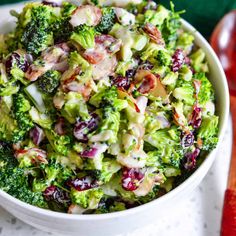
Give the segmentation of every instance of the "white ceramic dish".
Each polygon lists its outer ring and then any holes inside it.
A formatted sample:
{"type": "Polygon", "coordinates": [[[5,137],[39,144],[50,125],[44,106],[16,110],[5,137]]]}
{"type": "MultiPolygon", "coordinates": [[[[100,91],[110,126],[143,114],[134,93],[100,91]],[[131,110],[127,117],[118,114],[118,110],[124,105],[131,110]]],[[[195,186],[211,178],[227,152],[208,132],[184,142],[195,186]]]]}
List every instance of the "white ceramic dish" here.
{"type": "MultiPolygon", "coordinates": [[[[120,212],[101,215],[72,215],[45,210],[29,205],[14,198],[0,190],[0,205],[12,214],[21,220],[37,228],[50,232],[81,236],[112,236],[122,233],[126,233],[143,226],[156,221],[164,214],[170,214],[174,207],[182,197],[187,195],[199,184],[206,174],[215,159],[217,149],[216,149],[210,153],[202,164],[195,172],[195,173],[179,186],[167,194],[149,203],[135,208],[120,212]]],[[[183,20],[183,28],[193,33],[196,39],[196,44],[202,48],[206,53],[210,68],[210,78],[215,88],[217,101],[217,112],[220,117],[219,142],[221,144],[228,119],[229,107],[229,98],[228,87],[222,67],[216,55],[206,40],[189,24],[183,20]]],[[[19,5],[13,5],[1,8],[0,9],[0,31],[3,32],[13,27],[8,13],[10,9],[18,9],[22,7],[19,5]]]]}

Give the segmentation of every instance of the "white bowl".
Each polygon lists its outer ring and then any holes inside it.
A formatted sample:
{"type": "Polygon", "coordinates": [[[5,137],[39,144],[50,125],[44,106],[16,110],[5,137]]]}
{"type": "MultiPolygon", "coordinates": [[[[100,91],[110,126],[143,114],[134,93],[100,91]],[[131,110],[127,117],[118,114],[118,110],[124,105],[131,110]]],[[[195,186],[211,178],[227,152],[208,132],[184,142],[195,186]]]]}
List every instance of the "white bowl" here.
{"type": "MultiPolygon", "coordinates": [[[[112,236],[121,233],[126,233],[143,226],[154,222],[163,215],[164,212],[170,212],[174,207],[183,197],[188,195],[202,180],[211,166],[215,158],[217,149],[216,147],[206,158],[199,168],[185,181],[180,185],[165,195],[151,202],[135,208],[119,212],[100,215],[71,215],[63,213],[59,213],[38,208],[27,204],[16,199],[4,192],[0,190],[0,203],[2,207],[21,220],[37,228],[50,232],[54,232],[63,234],[87,236],[112,236]]],[[[216,93],[217,105],[217,112],[220,117],[219,140],[219,144],[221,143],[225,130],[228,119],[229,109],[229,96],[228,87],[225,75],[221,65],[217,57],[211,47],[201,34],[199,33],[189,24],[186,21],[182,20],[183,26],[184,29],[191,32],[195,36],[196,44],[202,48],[206,53],[210,68],[210,78],[213,84],[216,93]]],[[[2,25],[7,22],[7,17],[5,18],[0,14],[0,21],[2,25]]],[[[9,10],[7,7],[5,10],[9,10]]]]}

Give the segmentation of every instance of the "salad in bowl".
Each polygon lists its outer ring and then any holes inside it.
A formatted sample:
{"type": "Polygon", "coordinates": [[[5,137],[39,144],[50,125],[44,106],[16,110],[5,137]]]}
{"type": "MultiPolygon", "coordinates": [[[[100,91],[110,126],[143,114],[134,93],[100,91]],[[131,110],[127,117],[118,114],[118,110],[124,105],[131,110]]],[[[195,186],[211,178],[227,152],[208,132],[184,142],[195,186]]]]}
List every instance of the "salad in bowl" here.
{"type": "Polygon", "coordinates": [[[208,79],[208,64],[203,50],[194,45],[194,35],[181,29],[180,12],[175,12],[173,3],[170,10],[151,1],[112,1],[90,1],[82,2],[44,1],[40,3],[27,3],[21,13],[11,11],[12,16],[16,18],[16,27],[14,31],[0,36],[0,188],[17,199],[38,207],[55,211],[77,214],[98,214],[120,211],[147,203],[170,191],[195,171],[208,153],[215,148],[218,141],[218,117],[215,113],[215,99],[213,86],[208,79]]]}

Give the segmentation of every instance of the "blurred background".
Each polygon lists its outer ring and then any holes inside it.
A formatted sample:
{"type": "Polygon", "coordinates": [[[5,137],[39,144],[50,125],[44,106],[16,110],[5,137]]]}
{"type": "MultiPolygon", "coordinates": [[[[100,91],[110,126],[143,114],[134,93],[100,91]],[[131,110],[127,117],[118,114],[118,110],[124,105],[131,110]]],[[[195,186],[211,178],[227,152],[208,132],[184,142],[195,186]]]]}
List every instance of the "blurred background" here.
{"type": "MultiPolygon", "coordinates": [[[[208,39],[212,31],[219,20],[227,13],[231,10],[236,8],[236,0],[171,0],[175,5],[177,10],[185,9],[186,13],[181,16],[191,23],[196,28],[208,39]]],[[[20,0],[0,0],[0,5],[20,2],[20,0]]],[[[159,0],[155,1],[169,7],[170,0],[159,0]]]]}

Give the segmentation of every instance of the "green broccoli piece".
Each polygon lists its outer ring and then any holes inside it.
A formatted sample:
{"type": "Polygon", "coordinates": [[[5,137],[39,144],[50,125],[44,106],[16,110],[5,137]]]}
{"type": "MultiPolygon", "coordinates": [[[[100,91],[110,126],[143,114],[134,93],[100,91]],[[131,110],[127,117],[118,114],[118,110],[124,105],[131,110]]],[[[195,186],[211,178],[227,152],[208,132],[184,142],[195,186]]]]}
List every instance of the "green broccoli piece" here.
{"type": "Polygon", "coordinates": [[[72,188],[70,193],[72,201],[72,203],[76,204],[86,209],[95,209],[98,207],[98,203],[99,203],[104,194],[101,188],[95,188],[82,191],[77,191],[76,189],[72,188]]]}
{"type": "Polygon", "coordinates": [[[84,82],[85,83],[91,78],[92,74],[92,68],[90,64],[76,51],[74,51],[70,53],[69,60],[69,65],[71,70],[75,69],[79,67],[81,70],[81,71],[80,75],[77,75],[76,77],[80,82],[84,82]]]}
{"type": "Polygon", "coordinates": [[[43,192],[47,187],[52,185],[59,186],[63,186],[65,182],[66,181],[73,176],[73,174],[72,170],[64,166],[62,166],[59,162],[58,164],[54,158],[50,158],[48,164],[43,164],[39,166],[44,176],[44,178],[42,179],[37,179],[35,178],[33,182],[33,191],[38,192],[43,192]]]}
{"type": "Polygon", "coordinates": [[[4,153],[1,153],[0,158],[1,167],[0,170],[0,188],[12,196],[20,200],[29,204],[37,206],[43,208],[48,208],[48,206],[44,199],[42,195],[42,193],[37,193],[33,192],[29,183],[29,177],[26,173],[24,169],[17,167],[17,162],[14,156],[10,152],[5,150],[4,153]]]}
{"type": "Polygon", "coordinates": [[[111,160],[113,159],[111,159],[106,158],[101,161],[102,169],[100,170],[92,170],[92,172],[96,179],[102,183],[108,183],[110,181],[114,174],[118,172],[121,168],[121,167],[116,160],[111,160]]]}
{"type": "Polygon", "coordinates": [[[61,154],[65,156],[68,154],[70,148],[71,140],[69,136],[64,135],[60,135],[56,134],[53,130],[45,130],[45,134],[51,146],[55,152],[61,154]]]}
{"type": "MultiPolygon", "coordinates": [[[[144,141],[150,144],[156,148],[157,149],[155,153],[156,156],[150,158],[156,158],[160,162],[171,165],[178,168],[180,163],[180,161],[183,157],[183,149],[181,145],[181,131],[180,131],[174,126],[170,127],[172,128],[159,130],[155,132],[150,134],[146,134],[144,137],[144,141]]],[[[152,164],[153,161],[150,159],[148,164],[152,164]]]]}
{"type": "Polygon", "coordinates": [[[62,5],[62,9],[61,11],[62,17],[70,17],[74,11],[75,9],[76,11],[77,6],[69,2],[63,2],[62,5]]]}
{"type": "Polygon", "coordinates": [[[193,45],[194,40],[194,36],[191,34],[187,32],[183,32],[185,33],[180,34],[177,41],[177,48],[181,48],[183,50],[188,54],[191,49],[193,45]]]}
{"type": "Polygon", "coordinates": [[[182,80],[181,80],[181,82],[179,83],[177,83],[177,85],[173,92],[173,96],[177,99],[181,101],[183,101],[188,105],[193,105],[195,101],[194,94],[194,88],[191,80],[190,82],[182,80]]]}
{"type": "Polygon", "coordinates": [[[164,20],[168,18],[170,13],[169,12],[166,8],[161,5],[159,5],[156,11],[154,10],[147,10],[144,14],[144,24],[146,23],[150,23],[156,26],[159,26],[163,24],[164,20]]]}
{"type": "Polygon", "coordinates": [[[23,93],[18,93],[13,96],[13,114],[15,119],[16,119],[18,127],[18,129],[13,132],[14,134],[13,142],[17,142],[23,139],[25,135],[34,125],[30,117],[29,112],[31,108],[31,106],[29,102],[26,98],[23,93]]]}
{"type": "Polygon", "coordinates": [[[154,58],[156,62],[156,60],[160,59],[161,54],[160,54],[158,59],[159,50],[163,50],[160,46],[156,44],[151,42],[151,43],[148,44],[144,51],[142,51],[141,55],[141,59],[144,61],[149,60],[153,58],[154,58]]]}
{"type": "Polygon", "coordinates": [[[168,48],[172,49],[175,45],[175,43],[178,37],[178,31],[180,28],[181,27],[180,14],[184,13],[184,11],[179,12],[175,12],[174,8],[174,4],[172,2],[170,3],[171,9],[171,10],[168,15],[169,16],[164,19],[163,23],[160,28],[162,33],[162,37],[163,37],[168,48]]]}
{"type": "Polygon", "coordinates": [[[33,122],[37,124],[43,128],[47,129],[51,129],[53,122],[50,116],[46,115],[48,114],[41,113],[34,107],[32,107],[29,112],[29,114],[33,122]]]}
{"type": "Polygon", "coordinates": [[[199,80],[201,84],[200,86],[200,90],[198,94],[198,100],[200,105],[204,106],[204,105],[206,102],[214,100],[214,92],[213,87],[211,83],[206,76],[205,73],[197,73],[194,75],[194,79],[199,80]]]}
{"type": "Polygon", "coordinates": [[[76,122],[76,118],[77,120],[80,116],[83,120],[89,120],[90,116],[88,112],[88,109],[86,104],[81,94],[80,94],[76,92],[70,92],[66,94],[65,99],[65,103],[61,111],[62,116],[66,118],[72,124],[76,122]]]}
{"type": "MultiPolygon", "coordinates": [[[[14,137],[15,135],[17,139],[17,137],[16,133],[14,133],[17,128],[17,121],[13,118],[11,113],[12,101],[12,97],[3,97],[1,102],[0,103],[0,140],[3,141],[13,142],[14,137]],[[10,98],[10,101],[7,100],[7,98],[10,98]]],[[[21,134],[18,134],[20,140],[21,134]]]]}
{"type": "Polygon", "coordinates": [[[72,25],[69,22],[70,18],[68,17],[61,17],[63,18],[59,18],[53,23],[52,28],[53,35],[54,41],[54,43],[59,43],[68,41],[72,33],[73,29],[72,25]]]}
{"type": "Polygon", "coordinates": [[[80,25],[75,28],[74,31],[71,36],[70,39],[82,46],[85,49],[93,48],[95,45],[95,32],[94,28],[86,25],[80,25]]]}
{"type": "Polygon", "coordinates": [[[128,106],[128,102],[125,100],[118,99],[117,89],[115,87],[111,87],[113,88],[103,90],[96,94],[92,97],[91,98],[89,102],[93,105],[97,107],[100,107],[100,112],[102,117],[102,121],[99,126],[98,133],[103,133],[108,131],[109,133],[109,138],[106,140],[110,143],[108,144],[115,143],[117,140],[117,136],[119,128],[120,120],[120,111],[124,109],[128,106]]]}
{"type": "Polygon", "coordinates": [[[112,89],[104,89],[94,95],[90,98],[89,103],[96,107],[99,107],[100,105],[103,101],[103,100],[112,101],[118,97],[117,90],[115,87],[110,88],[112,89]]]}
{"type": "Polygon", "coordinates": [[[105,108],[108,106],[113,106],[114,109],[112,110],[120,111],[128,106],[128,104],[126,100],[122,100],[117,98],[118,97],[117,88],[113,86],[112,88],[104,89],[94,95],[90,98],[89,103],[96,107],[101,107],[105,108]]]}
{"type": "MultiPolygon", "coordinates": [[[[20,41],[23,46],[26,50],[28,52],[34,55],[37,55],[45,49],[52,45],[53,43],[53,34],[51,30],[51,23],[55,20],[55,16],[53,10],[53,8],[49,6],[38,5],[34,5],[30,10],[26,11],[28,13],[24,16],[26,16],[26,21],[27,23],[24,28],[24,24],[21,24],[21,22],[19,19],[18,28],[20,28],[19,33],[22,32],[20,37],[20,41]]],[[[27,4],[26,7],[27,9],[27,4]]]]}
{"type": "Polygon", "coordinates": [[[201,125],[197,133],[197,138],[202,140],[203,144],[202,149],[206,151],[210,151],[214,149],[216,147],[218,140],[218,127],[219,117],[214,115],[212,116],[211,116],[203,118],[201,125]]]}
{"type": "Polygon", "coordinates": [[[171,56],[170,55],[167,51],[163,50],[159,50],[156,56],[156,60],[157,60],[159,65],[162,66],[169,66],[171,64],[172,60],[171,56]]]}
{"type": "Polygon", "coordinates": [[[200,48],[192,54],[190,55],[191,63],[192,66],[196,73],[197,72],[209,72],[208,63],[207,65],[206,59],[206,55],[204,51],[200,48]]]}
{"type": "Polygon", "coordinates": [[[101,33],[106,34],[110,31],[115,23],[116,17],[114,9],[110,7],[105,7],[107,8],[102,8],[102,18],[100,22],[95,28],[95,30],[101,33]]]}
{"type": "Polygon", "coordinates": [[[15,79],[11,79],[11,80],[2,85],[0,85],[0,96],[10,96],[17,93],[19,90],[19,86],[16,82],[15,79]]]}
{"type": "Polygon", "coordinates": [[[60,83],[60,81],[61,73],[57,71],[53,70],[50,70],[48,71],[38,79],[37,84],[42,93],[47,93],[51,94],[52,93],[56,90],[60,83]]]}

